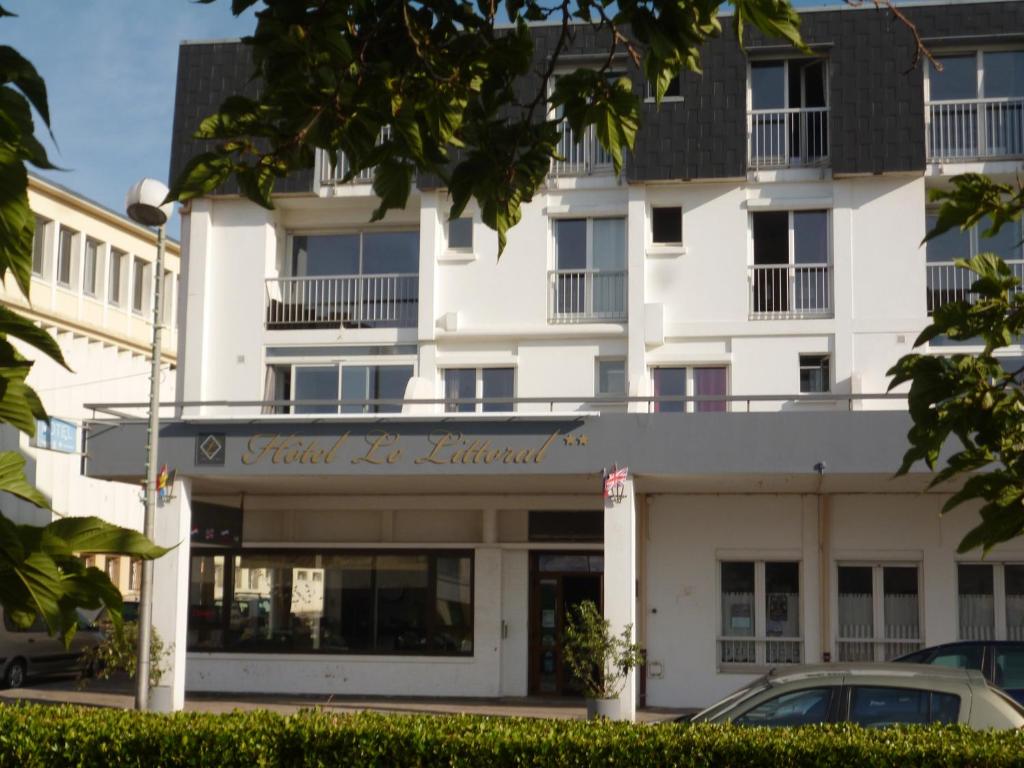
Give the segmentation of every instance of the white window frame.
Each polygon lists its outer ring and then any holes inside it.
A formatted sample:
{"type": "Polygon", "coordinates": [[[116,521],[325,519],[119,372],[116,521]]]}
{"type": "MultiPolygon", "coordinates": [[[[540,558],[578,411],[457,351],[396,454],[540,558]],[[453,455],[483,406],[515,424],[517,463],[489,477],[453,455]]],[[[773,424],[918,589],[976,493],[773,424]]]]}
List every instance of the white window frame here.
{"type": "MultiPolygon", "coordinates": [[[[691,399],[695,396],[694,369],[711,368],[724,368],[726,377],[726,392],[724,397],[728,398],[732,392],[731,381],[731,362],[704,361],[696,363],[660,363],[649,366],[648,377],[651,387],[650,391],[654,393],[654,383],[655,369],[685,369],[686,389],[685,413],[696,413],[697,402],[691,399]]],[[[731,401],[725,400],[726,412],[732,410],[731,401]]]]}
{"type": "Polygon", "coordinates": [[[832,377],[833,373],[832,356],[829,352],[802,352],[798,354],[798,389],[801,394],[828,394],[832,393],[832,377]],[[810,370],[820,370],[820,366],[805,366],[803,360],[806,358],[820,358],[824,360],[828,369],[828,375],[825,381],[826,389],[818,391],[804,391],[800,385],[801,375],[805,369],[810,370]]]}
{"type": "Polygon", "coordinates": [[[108,250],[108,256],[106,268],[106,300],[109,305],[115,307],[124,307],[125,303],[123,299],[125,292],[125,265],[129,254],[111,245],[108,250]],[[112,272],[116,262],[118,271],[116,282],[112,278],[112,272]],[[112,294],[116,290],[116,297],[112,294]]]}
{"type": "Polygon", "coordinates": [[[904,652],[912,652],[916,648],[908,647],[915,642],[917,650],[925,647],[925,629],[923,575],[923,560],[862,561],[838,559],[833,564],[835,584],[832,590],[832,614],[835,618],[832,642],[833,648],[833,660],[840,661],[839,648],[843,641],[873,644],[873,661],[885,661],[885,645],[898,643],[908,645],[904,652]],[[917,600],[919,637],[910,639],[892,638],[885,638],[884,583],[884,569],[894,567],[914,567],[917,575],[917,600]],[[867,567],[872,569],[872,622],[873,638],[845,638],[840,636],[840,628],[838,604],[839,598],[839,585],[838,570],[843,567],[867,567]]]}
{"type": "Polygon", "coordinates": [[[786,666],[788,663],[774,662],[769,665],[766,660],[768,641],[789,642],[798,642],[800,646],[800,661],[792,664],[806,663],[805,638],[805,571],[802,559],[798,557],[779,555],[766,557],[720,556],[716,558],[716,642],[715,647],[716,669],[721,672],[749,672],[776,666],[786,666]],[[765,567],[766,563],[795,563],[798,568],[799,635],[795,637],[767,637],[767,605],[765,567]],[[722,566],[726,563],[753,563],[755,584],[754,595],[754,634],[750,636],[726,636],[722,624],[722,566]],[[722,662],[722,641],[754,642],[755,648],[755,663],[738,663],[722,662]]]}
{"type": "Polygon", "coordinates": [[[583,269],[592,272],[602,272],[609,273],[622,272],[628,275],[629,255],[628,218],[626,215],[612,214],[605,215],[584,213],[576,215],[568,214],[550,217],[551,224],[550,233],[552,246],[551,251],[553,263],[551,269],[555,271],[570,270],[559,266],[558,239],[556,232],[558,222],[567,221],[586,221],[586,237],[585,241],[586,265],[583,269]],[[621,269],[599,269],[594,266],[594,247],[593,226],[595,220],[620,220],[624,223],[625,237],[623,260],[621,269]]]}
{"type": "Polygon", "coordinates": [[[152,264],[137,255],[132,257],[131,264],[131,277],[129,285],[129,306],[132,313],[138,316],[145,316],[151,307],[152,279],[151,272],[152,264]],[[140,268],[142,273],[141,282],[140,308],[136,308],[136,273],[140,268]]]}
{"type": "MultiPolygon", "coordinates": [[[[383,227],[352,227],[325,229],[299,229],[288,231],[285,237],[285,249],[278,277],[290,278],[305,277],[299,270],[294,255],[294,237],[305,237],[353,235],[359,236],[359,273],[338,276],[342,277],[361,278],[384,273],[364,271],[364,243],[362,238],[366,235],[392,233],[413,233],[420,235],[420,231],[417,227],[403,226],[385,226],[383,227]]],[[[419,263],[417,261],[417,271],[413,273],[399,273],[421,275],[419,263]]],[[[306,264],[302,264],[303,272],[306,264]]]]}
{"type": "Polygon", "coordinates": [[[175,290],[176,284],[175,276],[172,270],[164,269],[161,299],[161,324],[167,328],[173,327],[176,302],[175,290]]]}
{"type": "MultiPolygon", "coordinates": [[[[938,59],[946,57],[957,57],[973,55],[975,59],[975,69],[976,79],[974,99],[988,98],[984,95],[984,53],[1007,53],[1018,52],[1024,54],[1024,47],[1017,43],[1011,43],[1006,45],[961,47],[945,48],[933,52],[938,59]]],[[[931,103],[931,86],[930,77],[933,66],[929,63],[924,67],[923,78],[923,84],[924,100],[926,104],[931,103]]]]}
{"type": "MultiPolygon", "coordinates": [[[[446,383],[446,372],[456,370],[473,370],[475,379],[474,398],[479,401],[484,397],[483,390],[483,375],[485,370],[499,369],[512,371],[513,381],[513,398],[516,397],[518,382],[518,374],[516,365],[506,364],[480,365],[482,366],[452,364],[438,368],[440,383],[439,389],[442,393],[442,399],[447,398],[446,383]]],[[[484,402],[475,402],[472,413],[484,413],[484,402]]],[[[458,411],[448,411],[446,402],[443,406],[446,413],[458,413],[458,411]]],[[[486,412],[489,413],[503,413],[500,411],[486,412]]],[[[511,410],[515,410],[514,404],[511,410]]]]}
{"type": "Polygon", "coordinates": [[[33,241],[33,261],[32,276],[40,280],[49,281],[53,259],[53,235],[55,228],[55,221],[36,214],[34,218],[33,241]],[[37,248],[37,243],[41,258],[41,269],[37,272],[35,268],[35,256],[37,248]]]}
{"type": "MultiPolygon", "coordinates": [[[[1008,639],[1009,630],[1007,622],[1005,580],[1005,566],[1024,567],[1024,561],[1005,560],[997,561],[984,561],[958,560],[955,565],[986,566],[993,568],[994,630],[993,641],[1004,641],[1008,639]]],[[[956,586],[957,624],[958,641],[969,641],[969,639],[959,637],[961,624],[960,619],[960,587],[958,570],[956,586]]]]}
{"type": "Polygon", "coordinates": [[[56,263],[54,273],[54,281],[57,287],[67,290],[74,291],[76,287],[76,280],[80,262],[83,243],[82,233],[62,224],[58,226],[57,234],[56,263]],[[64,255],[62,245],[64,239],[63,235],[66,231],[69,236],[69,247],[67,255],[68,262],[68,281],[61,280],[61,268],[64,255]]]}
{"type": "Polygon", "coordinates": [[[629,379],[628,360],[626,356],[604,356],[595,358],[595,397],[627,397],[629,393],[629,379]],[[614,363],[621,362],[623,366],[623,378],[624,388],[623,392],[614,392],[602,391],[600,388],[601,377],[600,375],[602,363],[614,363]]]}
{"type": "Polygon", "coordinates": [[[677,253],[682,250],[685,237],[684,209],[682,203],[669,203],[651,202],[648,207],[648,251],[661,251],[677,253]],[[680,218],[680,239],[676,241],[655,241],[654,236],[654,209],[678,209],[680,218]]]}
{"type": "MultiPolygon", "coordinates": [[[[417,355],[410,355],[380,356],[363,356],[353,355],[341,357],[326,356],[322,358],[306,355],[291,357],[284,356],[265,359],[263,368],[264,376],[267,366],[274,366],[288,369],[290,400],[295,401],[295,373],[297,368],[320,368],[335,367],[338,373],[336,399],[341,401],[342,369],[345,365],[385,367],[392,366],[412,366],[412,377],[417,376],[418,364],[417,355]]],[[[296,414],[300,416],[314,417],[329,414],[296,414]]],[[[292,406],[288,406],[286,413],[293,414],[292,406]]]]}
{"type": "Polygon", "coordinates": [[[810,205],[806,207],[793,208],[787,207],[773,207],[759,208],[751,211],[748,222],[749,266],[787,266],[791,267],[802,266],[825,266],[831,269],[833,265],[833,208],[816,205],[810,205]],[[763,213],[788,213],[788,219],[788,259],[785,264],[767,265],[758,265],[755,260],[756,249],[754,227],[754,216],[763,213]],[[798,264],[795,260],[795,237],[794,214],[822,212],[826,215],[826,253],[824,261],[798,264]]]}
{"type": "Polygon", "coordinates": [[[83,295],[94,299],[102,295],[105,282],[104,277],[105,253],[108,249],[105,243],[93,237],[86,236],[83,248],[81,285],[83,295]],[[88,257],[90,244],[95,245],[93,263],[93,288],[89,291],[88,284],[88,257]]]}

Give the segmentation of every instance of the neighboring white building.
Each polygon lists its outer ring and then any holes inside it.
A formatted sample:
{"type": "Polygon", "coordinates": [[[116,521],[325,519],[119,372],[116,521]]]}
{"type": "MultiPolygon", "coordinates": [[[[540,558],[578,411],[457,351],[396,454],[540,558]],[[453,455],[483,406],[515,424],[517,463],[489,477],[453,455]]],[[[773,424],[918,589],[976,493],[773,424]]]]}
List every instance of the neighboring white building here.
{"type": "MultiPolygon", "coordinates": [[[[156,252],[155,233],[55,183],[29,175],[29,204],[36,218],[30,302],[25,299],[10,276],[0,288],[0,300],[36,322],[55,337],[71,370],[65,369],[40,352],[24,344],[17,345],[34,364],[28,378],[52,418],[49,427],[42,423],[32,439],[7,426],[0,431],[4,449],[21,451],[27,458],[26,477],[48,496],[57,515],[95,515],[122,526],[142,529],[142,509],[139,486],[93,479],[84,475],[82,422],[95,414],[86,405],[96,402],[140,402],[148,398],[150,376],[152,267],[156,252]]],[[[164,322],[162,398],[174,398],[177,343],[175,301],[179,269],[179,245],[172,241],[168,243],[164,267],[164,322]]],[[[138,590],[137,575],[127,559],[98,556],[94,560],[126,594],[138,590]]],[[[51,521],[53,514],[7,495],[1,503],[4,514],[15,521],[41,525],[51,521]]]]}
{"type": "MultiPolygon", "coordinates": [[[[945,74],[902,72],[908,55],[881,15],[867,9],[806,11],[803,34],[821,58],[791,56],[774,42],[752,39],[746,57],[727,33],[706,48],[703,77],[687,74],[659,112],[651,105],[622,179],[592,142],[570,143],[497,259],[496,240],[473,208],[449,223],[445,189],[416,187],[406,208],[369,225],[375,201],[367,178],[338,183],[343,158],[320,158],[315,175],[289,178],[269,211],[227,192],[194,201],[182,215],[185,283],[177,408],[161,436],[162,450],[179,472],[175,501],[163,509],[161,543],[193,539],[157,564],[157,629],[177,639],[173,697],[179,707],[184,690],[462,696],[556,695],[572,692],[559,649],[565,610],[580,599],[596,599],[615,625],[633,624],[649,659],[633,690],[651,706],[705,706],[773,665],[802,661],[884,659],[929,644],[976,637],[1024,639],[1024,542],[957,556],[956,545],[974,521],[967,510],[939,517],[946,494],[924,491],[930,476],[920,468],[895,480],[909,425],[903,397],[886,395],[888,367],[909,350],[936,304],[966,295],[967,281],[951,260],[979,247],[974,237],[945,236],[921,248],[930,213],[926,192],[968,169],[1012,180],[1024,160],[1024,84],[999,73],[1023,71],[1024,45],[1005,44],[1005,30],[1024,30],[1024,4],[1016,2],[902,4],[944,64],[945,74]],[[621,501],[602,500],[601,472],[616,464],[631,468],[621,501]]],[[[249,75],[243,46],[211,42],[181,47],[172,175],[194,150],[191,122],[249,75]],[[225,93],[207,92],[213,70],[223,76],[225,93]]],[[[117,418],[90,430],[87,471],[96,477],[140,478],[144,423],[117,418]]],[[[1022,270],[1021,231],[1016,227],[991,246],[1022,270]]]]}

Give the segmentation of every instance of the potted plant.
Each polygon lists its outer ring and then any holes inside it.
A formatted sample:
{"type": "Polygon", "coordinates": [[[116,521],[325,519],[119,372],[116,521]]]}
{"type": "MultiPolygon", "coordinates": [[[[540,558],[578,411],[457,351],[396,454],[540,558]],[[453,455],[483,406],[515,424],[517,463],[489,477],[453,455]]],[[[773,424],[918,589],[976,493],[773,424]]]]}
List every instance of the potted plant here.
{"type": "Polygon", "coordinates": [[[618,697],[631,670],[643,664],[643,651],[632,639],[632,625],[627,625],[620,634],[613,634],[610,625],[592,601],[585,601],[572,608],[566,628],[563,649],[565,662],[582,687],[586,701],[588,718],[603,717],[616,720],[619,709],[618,697]]]}

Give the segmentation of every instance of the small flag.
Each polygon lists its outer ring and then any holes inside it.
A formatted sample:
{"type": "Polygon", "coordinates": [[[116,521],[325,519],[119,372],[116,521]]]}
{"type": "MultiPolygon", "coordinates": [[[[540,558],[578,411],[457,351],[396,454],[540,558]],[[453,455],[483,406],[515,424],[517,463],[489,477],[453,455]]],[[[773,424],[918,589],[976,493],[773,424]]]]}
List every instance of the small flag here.
{"type": "Polygon", "coordinates": [[[159,500],[163,502],[171,499],[171,493],[176,477],[176,470],[169,471],[166,464],[162,466],[157,478],[156,487],[159,500]]]}
{"type": "Polygon", "coordinates": [[[612,470],[606,474],[604,484],[604,497],[608,498],[618,494],[614,493],[623,486],[628,476],[628,468],[624,467],[620,469],[613,466],[612,470]]]}

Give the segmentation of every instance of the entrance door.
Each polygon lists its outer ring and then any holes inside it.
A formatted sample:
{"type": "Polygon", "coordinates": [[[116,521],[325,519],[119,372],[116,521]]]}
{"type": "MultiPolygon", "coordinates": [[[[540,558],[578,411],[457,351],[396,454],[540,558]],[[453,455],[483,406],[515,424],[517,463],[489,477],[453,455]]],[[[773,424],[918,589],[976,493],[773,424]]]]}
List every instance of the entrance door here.
{"type": "Polygon", "coordinates": [[[579,695],[580,691],[564,661],[562,651],[564,632],[572,607],[589,600],[603,610],[603,555],[599,553],[547,553],[533,552],[531,558],[530,627],[529,658],[530,662],[529,689],[531,694],[552,695],[579,695]]]}

